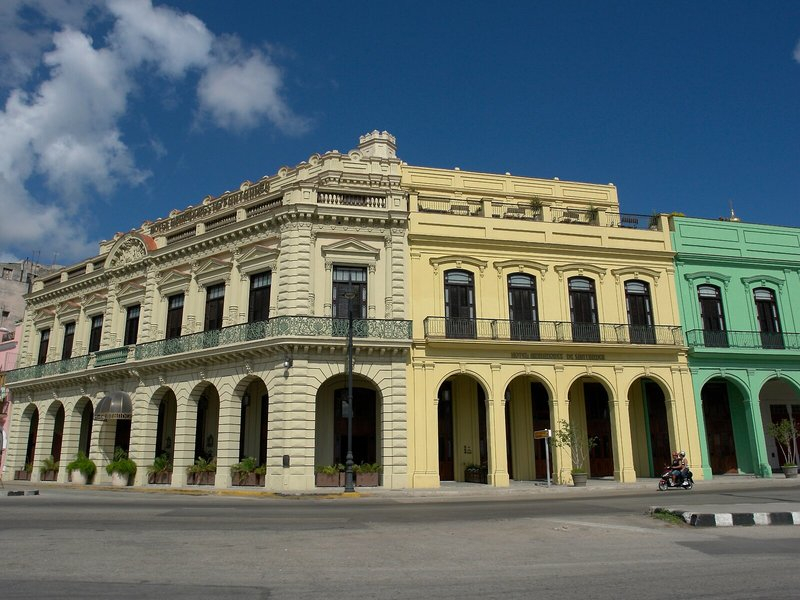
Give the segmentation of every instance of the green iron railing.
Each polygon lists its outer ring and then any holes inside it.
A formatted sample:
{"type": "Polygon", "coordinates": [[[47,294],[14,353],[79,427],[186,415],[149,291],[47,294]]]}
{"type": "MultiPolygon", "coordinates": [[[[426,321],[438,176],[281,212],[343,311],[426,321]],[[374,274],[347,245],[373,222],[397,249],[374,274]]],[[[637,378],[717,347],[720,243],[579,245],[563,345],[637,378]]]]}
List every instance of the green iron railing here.
{"type": "MultiPolygon", "coordinates": [[[[226,327],[219,330],[201,332],[176,338],[153,341],[136,345],[132,356],[137,361],[189,352],[209,348],[213,348],[278,337],[288,337],[345,338],[348,333],[348,320],[339,318],[300,316],[280,316],[269,320],[226,327]]],[[[353,337],[361,339],[410,340],[412,335],[411,320],[355,319],[353,323],[353,337]]],[[[90,355],[12,370],[6,373],[6,380],[10,383],[83,370],[89,367],[90,355]]],[[[129,346],[94,352],[94,368],[126,363],[130,355],[129,346]]]]}

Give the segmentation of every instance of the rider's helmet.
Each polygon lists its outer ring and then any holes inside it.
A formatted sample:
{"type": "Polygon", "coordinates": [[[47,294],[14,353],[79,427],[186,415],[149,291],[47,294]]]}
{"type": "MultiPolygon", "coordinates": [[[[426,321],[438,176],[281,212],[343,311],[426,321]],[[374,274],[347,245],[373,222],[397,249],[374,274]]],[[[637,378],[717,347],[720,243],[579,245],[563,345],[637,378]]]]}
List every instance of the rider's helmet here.
{"type": "Polygon", "coordinates": [[[680,459],[685,457],[685,453],[686,452],[682,451],[679,454],[680,459]]]}

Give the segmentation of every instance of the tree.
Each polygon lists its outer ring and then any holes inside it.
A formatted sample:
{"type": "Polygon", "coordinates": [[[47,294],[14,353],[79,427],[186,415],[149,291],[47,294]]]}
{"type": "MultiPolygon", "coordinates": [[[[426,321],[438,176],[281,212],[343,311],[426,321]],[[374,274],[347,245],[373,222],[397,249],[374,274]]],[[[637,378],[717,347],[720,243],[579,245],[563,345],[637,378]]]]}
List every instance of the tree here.
{"type": "Polygon", "coordinates": [[[563,419],[558,421],[558,428],[553,433],[552,443],[556,447],[565,447],[570,449],[573,473],[586,473],[585,464],[590,451],[598,444],[599,440],[597,436],[588,436],[578,425],[574,425],[563,419]]]}

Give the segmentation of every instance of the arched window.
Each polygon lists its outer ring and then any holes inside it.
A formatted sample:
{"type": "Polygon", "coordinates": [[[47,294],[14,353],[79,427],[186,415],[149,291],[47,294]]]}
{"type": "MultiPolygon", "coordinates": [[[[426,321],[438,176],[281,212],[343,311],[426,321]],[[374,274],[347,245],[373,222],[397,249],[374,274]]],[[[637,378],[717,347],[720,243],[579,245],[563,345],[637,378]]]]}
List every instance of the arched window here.
{"type": "Polygon", "coordinates": [[[600,342],[600,336],[594,280],[583,277],[572,277],[568,282],[573,341],[586,342],[600,342]]]}
{"type": "Polygon", "coordinates": [[[728,342],[724,315],[720,291],[718,287],[710,285],[702,285],[698,287],[698,296],[701,320],[703,325],[704,343],[705,347],[728,347],[728,342]]]}
{"type": "Polygon", "coordinates": [[[761,344],[763,348],[784,349],[784,344],[778,311],[774,291],[768,288],[756,288],[753,292],[760,332],[761,344]]]}
{"type": "Polygon", "coordinates": [[[511,339],[520,340],[539,340],[540,336],[538,320],[538,312],[536,294],[536,281],[533,276],[522,273],[515,273],[508,276],[508,292],[510,331],[511,339]]]}
{"type": "Polygon", "coordinates": [[[444,273],[445,322],[446,336],[450,338],[476,338],[476,327],[474,301],[474,278],[472,272],[461,270],[449,270],[444,273]]]}
{"type": "Polygon", "coordinates": [[[632,343],[642,343],[655,344],[655,330],[653,326],[653,320],[649,285],[645,282],[637,280],[630,280],[625,282],[626,307],[630,333],[629,338],[632,343]]]}

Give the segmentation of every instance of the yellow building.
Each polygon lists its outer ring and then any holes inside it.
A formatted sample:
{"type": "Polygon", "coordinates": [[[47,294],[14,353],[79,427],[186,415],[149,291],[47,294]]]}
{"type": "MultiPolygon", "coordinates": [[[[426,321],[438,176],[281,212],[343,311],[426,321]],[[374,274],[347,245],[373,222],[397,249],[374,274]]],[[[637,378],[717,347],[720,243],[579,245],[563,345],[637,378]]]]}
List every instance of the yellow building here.
{"type": "MultiPolygon", "coordinates": [[[[700,457],[691,383],[676,302],[672,248],[666,215],[642,216],[620,213],[616,187],[402,165],[402,186],[409,194],[410,297],[413,326],[409,404],[409,475],[413,487],[433,487],[446,480],[465,480],[467,466],[494,486],[507,486],[510,479],[529,480],[546,477],[544,441],[534,439],[534,430],[557,429],[562,419],[597,439],[586,466],[591,477],[611,476],[622,482],[658,475],[672,447],[700,457]]],[[[570,481],[572,466],[569,451],[563,447],[554,451],[554,477],[560,482],[570,481]]]]}

